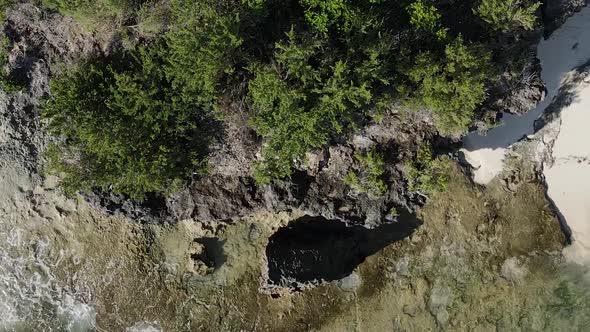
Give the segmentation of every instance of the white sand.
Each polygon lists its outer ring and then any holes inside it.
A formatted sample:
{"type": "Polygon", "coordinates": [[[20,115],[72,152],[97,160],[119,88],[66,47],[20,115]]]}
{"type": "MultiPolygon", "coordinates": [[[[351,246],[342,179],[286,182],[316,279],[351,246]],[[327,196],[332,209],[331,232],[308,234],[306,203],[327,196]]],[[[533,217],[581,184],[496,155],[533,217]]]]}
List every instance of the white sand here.
{"type": "Polygon", "coordinates": [[[582,83],[575,91],[576,97],[573,103],[561,111],[561,128],[554,145],[552,154],[555,162],[550,168],[546,168],[544,172],[548,189],[548,195],[553,200],[572,232],[573,245],[563,250],[566,257],[572,261],[580,263],[590,263],[590,84],[582,83]]]}
{"type": "Polygon", "coordinates": [[[491,130],[484,136],[473,133],[465,138],[463,151],[467,161],[471,161],[475,169],[474,174],[474,179],[477,183],[486,184],[502,171],[506,149],[525,136],[533,133],[533,123],[542,113],[556,95],[565,75],[574,68],[580,66],[590,59],[590,7],[587,7],[572,17],[561,27],[552,34],[549,39],[540,42],[537,49],[542,68],[541,76],[546,85],[548,94],[544,101],[540,103],[535,109],[522,116],[508,114],[504,115],[502,126],[491,130]]]}

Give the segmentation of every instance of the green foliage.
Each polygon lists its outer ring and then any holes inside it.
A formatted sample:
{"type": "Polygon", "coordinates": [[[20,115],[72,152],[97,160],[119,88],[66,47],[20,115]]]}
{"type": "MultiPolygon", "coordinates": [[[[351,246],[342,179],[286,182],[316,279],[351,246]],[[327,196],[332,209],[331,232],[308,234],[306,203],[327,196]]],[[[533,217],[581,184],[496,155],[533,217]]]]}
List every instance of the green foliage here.
{"type": "Polygon", "coordinates": [[[174,89],[184,90],[188,94],[187,98],[193,98],[203,107],[207,108],[216,106],[211,102],[216,96],[216,88],[221,74],[233,71],[232,53],[241,43],[238,33],[239,25],[239,18],[231,13],[221,13],[219,9],[205,3],[181,0],[173,0],[172,5],[172,14],[174,23],[166,34],[166,59],[175,79],[171,82],[174,89]]]}
{"type": "Polygon", "coordinates": [[[426,195],[430,195],[435,193],[444,191],[448,182],[448,176],[451,165],[450,161],[448,159],[438,158],[434,159],[431,148],[427,145],[423,145],[418,151],[415,160],[406,164],[409,190],[413,192],[418,192],[426,195]]]}
{"type": "Polygon", "coordinates": [[[347,173],[343,182],[354,190],[361,193],[366,193],[374,197],[382,196],[387,190],[387,186],[383,178],[385,174],[385,162],[382,154],[378,153],[373,149],[365,154],[355,153],[355,158],[361,163],[361,171],[359,174],[352,172],[347,173]]]}
{"type": "MultiPolygon", "coordinates": [[[[304,164],[307,151],[326,146],[372,121],[378,121],[386,110],[398,105],[433,110],[440,134],[463,134],[486,97],[486,85],[490,82],[491,57],[485,46],[485,39],[473,40],[473,34],[460,35],[461,28],[449,23],[455,15],[467,15],[465,22],[481,22],[480,18],[493,25],[506,24],[528,28],[527,19],[537,5],[525,6],[523,0],[481,1],[475,11],[470,3],[456,7],[466,13],[449,13],[449,7],[435,0],[295,0],[291,1],[267,0],[214,1],[210,0],[41,0],[44,4],[69,14],[88,26],[125,24],[136,33],[130,42],[143,43],[142,47],[129,46],[123,59],[110,58],[82,64],[76,72],[69,73],[55,83],[55,98],[49,102],[47,114],[53,119],[55,131],[68,138],[69,146],[59,148],[55,155],[64,157],[65,173],[75,174],[84,186],[109,186],[138,195],[147,191],[166,191],[172,182],[190,177],[193,171],[203,169],[218,97],[245,97],[251,112],[250,124],[262,139],[261,159],[254,165],[254,176],[260,184],[291,176],[293,167],[304,164]],[[117,128],[111,136],[94,121],[107,121],[117,128]],[[70,130],[66,122],[81,128],[70,130]]],[[[362,189],[367,183],[368,173],[346,175],[350,184],[362,189]]],[[[381,192],[376,182],[373,194],[381,192]]]]}
{"type": "Polygon", "coordinates": [[[327,33],[330,27],[334,27],[338,30],[349,32],[356,30],[364,31],[369,26],[378,23],[374,21],[372,17],[366,15],[369,10],[371,5],[379,4],[385,2],[382,0],[358,0],[354,1],[346,0],[299,0],[300,5],[304,8],[304,14],[306,19],[311,26],[322,33],[327,33]]]}
{"type": "Polygon", "coordinates": [[[16,3],[16,0],[0,0],[0,21],[3,22],[5,21],[5,17],[7,8],[16,3]]]}
{"type": "Polygon", "coordinates": [[[333,134],[340,134],[352,127],[361,118],[369,114],[374,97],[374,88],[388,83],[382,76],[383,69],[378,48],[369,48],[362,50],[364,57],[344,58],[331,57],[324,52],[328,42],[323,39],[310,39],[296,40],[294,31],[290,31],[288,43],[277,43],[276,59],[280,68],[269,66],[259,66],[251,68],[256,77],[249,84],[249,104],[255,113],[251,123],[256,130],[266,141],[262,152],[263,160],[256,165],[256,176],[259,182],[264,183],[289,176],[294,162],[303,160],[306,151],[326,145],[333,134]]]}
{"type": "Polygon", "coordinates": [[[444,58],[438,58],[431,52],[423,52],[416,57],[413,65],[406,73],[413,86],[409,87],[403,87],[399,90],[410,95],[412,103],[431,109],[435,112],[438,129],[445,134],[451,134],[462,133],[471,121],[476,108],[482,104],[486,97],[486,82],[489,78],[491,56],[481,46],[466,44],[460,35],[445,47],[444,58]]]}
{"type": "Polygon", "coordinates": [[[164,37],[149,48],[142,48],[95,61],[88,61],[52,82],[53,97],[46,104],[44,114],[50,121],[50,127],[55,134],[65,137],[68,146],[55,147],[50,157],[51,170],[65,174],[64,182],[73,190],[84,189],[94,186],[126,193],[138,198],[149,192],[168,192],[175,189],[181,181],[205,170],[208,145],[218,132],[215,116],[218,83],[223,73],[231,68],[230,54],[239,44],[239,40],[232,32],[235,27],[235,17],[222,15],[203,3],[174,1],[172,7],[174,23],[164,37]]]}
{"type": "Polygon", "coordinates": [[[4,34],[0,34],[0,86],[4,92],[13,92],[21,90],[25,88],[24,82],[16,82],[14,78],[11,76],[6,67],[8,63],[8,55],[12,47],[12,43],[8,37],[4,34]]]}
{"type": "Polygon", "coordinates": [[[249,8],[254,9],[262,9],[266,4],[267,0],[242,0],[242,3],[248,6],[249,8]]]}
{"type": "Polygon", "coordinates": [[[346,0],[301,0],[301,4],[305,9],[305,16],[311,25],[321,32],[326,32],[331,23],[343,17],[345,18],[350,15],[350,10],[346,0]]]}
{"type": "Polygon", "coordinates": [[[512,31],[520,28],[527,30],[533,30],[537,20],[535,13],[541,5],[541,2],[528,3],[528,0],[482,0],[478,7],[474,11],[481,19],[490,25],[493,30],[504,32],[512,31]]]}
{"type": "Polygon", "coordinates": [[[407,9],[410,17],[410,24],[415,28],[434,34],[438,39],[443,40],[447,38],[447,32],[441,25],[440,21],[442,16],[432,4],[428,4],[425,0],[418,0],[410,4],[407,9]]]}
{"type": "Polygon", "coordinates": [[[583,293],[576,289],[572,283],[566,281],[562,281],[554,292],[556,298],[558,302],[554,304],[550,304],[548,307],[562,318],[571,319],[579,315],[579,319],[586,315],[588,310],[587,299],[583,293]]]}

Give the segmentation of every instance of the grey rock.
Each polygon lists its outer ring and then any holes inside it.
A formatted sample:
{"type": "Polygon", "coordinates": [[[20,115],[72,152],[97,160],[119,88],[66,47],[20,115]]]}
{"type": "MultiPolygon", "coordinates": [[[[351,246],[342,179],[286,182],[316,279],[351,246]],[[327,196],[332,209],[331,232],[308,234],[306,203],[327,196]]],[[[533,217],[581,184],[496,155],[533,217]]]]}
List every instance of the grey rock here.
{"type": "Polygon", "coordinates": [[[8,94],[0,90],[0,161],[15,167],[24,169],[30,173],[36,183],[40,183],[41,179],[39,174],[43,162],[42,153],[51,139],[44,131],[44,125],[40,118],[38,107],[40,99],[49,94],[50,64],[58,59],[65,62],[78,56],[95,50],[92,36],[84,33],[80,27],[70,19],[55,13],[48,13],[31,4],[24,3],[7,10],[4,31],[9,40],[11,48],[5,70],[10,78],[20,85],[26,88],[22,91],[8,94]]]}
{"type": "Polygon", "coordinates": [[[13,48],[9,55],[8,68],[9,76],[22,85],[26,85],[33,100],[50,94],[48,83],[50,74],[50,65],[55,58],[66,63],[78,56],[98,51],[98,47],[92,35],[85,33],[81,27],[70,18],[43,10],[30,3],[23,3],[7,11],[5,30],[7,36],[13,43],[13,48]]]}
{"type": "Polygon", "coordinates": [[[339,288],[343,290],[343,291],[352,292],[356,291],[361,284],[362,284],[362,280],[359,274],[355,271],[356,272],[353,272],[348,276],[339,280],[338,283],[339,288]]]}
{"type": "Polygon", "coordinates": [[[450,316],[447,308],[451,306],[454,300],[454,295],[451,289],[447,286],[436,283],[431,290],[430,295],[428,302],[428,308],[430,312],[435,318],[437,322],[440,326],[444,326],[448,321],[450,316]]]}
{"type": "Polygon", "coordinates": [[[418,315],[419,309],[417,306],[413,305],[405,305],[403,308],[403,313],[411,317],[415,317],[418,315]]]}
{"type": "Polygon", "coordinates": [[[397,274],[401,276],[406,277],[409,275],[409,257],[405,256],[399,260],[396,264],[396,265],[395,269],[397,274]]]}
{"type": "Polygon", "coordinates": [[[512,257],[505,260],[501,267],[501,274],[503,278],[512,283],[516,284],[522,282],[528,273],[528,271],[524,265],[518,257],[512,257]]]}

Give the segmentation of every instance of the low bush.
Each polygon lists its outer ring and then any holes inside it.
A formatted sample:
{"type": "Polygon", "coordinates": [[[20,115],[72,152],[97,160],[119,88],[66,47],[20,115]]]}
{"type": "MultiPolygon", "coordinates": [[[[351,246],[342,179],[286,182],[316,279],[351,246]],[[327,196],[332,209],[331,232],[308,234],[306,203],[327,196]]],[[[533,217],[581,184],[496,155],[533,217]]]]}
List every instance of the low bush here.
{"type": "Polygon", "coordinates": [[[400,86],[400,91],[410,96],[410,106],[417,107],[423,107],[433,110],[435,115],[438,129],[442,134],[460,134],[466,131],[468,124],[472,121],[474,112],[484,101],[486,97],[486,81],[491,80],[491,56],[482,46],[471,44],[466,44],[461,35],[446,45],[443,58],[429,52],[423,52],[416,56],[413,65],[405,72],[410,82],[410,86],[400,86]]]}
{"type": "Polygon", "coordinates": [[[385,175],[385,162],[382,154],[373,149],[364,154],[359,153],[355,153],[355,158],[361,163],[361,169],[360,173],[350,172],[344,177],[344,182],[355,191],[361,193],[366,193],[373,197],[378,197],[387,192],[387,185],[382,177],[385,175]]]}
{"type": "Polygon", "coordinates": [[[423,145],[418,151],[416,157],[413,161],[406,164],[408,184],[410,192],[417,192],[427,196],[435,193],[444,191],[448,182],[448,176],[451,165],[450,161],[444,157],[434,158],[432,151],[429,145],[423,145]]]}
{"type": "Polygon", "coordinates": [[[161,40],[154,42],[149,48],[139,47],[134,50],[84,62],[52,82],[52,98],[48,100],[43,113],[48,119],[53,133],[65,138],[67,145],[54,147],[50,157],[50,169],[64,174],[64,184],[72,191],[96,186],[140,198],[147,192],[168,192],[177,188],[180,183],[205,170],[209,144],[219,133],[216,110],[219,82],[224,72],[231,69],[230,53],[241,43],[235,34],[235,17],[218,13],[205,3],[173,2],[172,11],[176,22],[161,40]]]}
{"type": "Polygon", "coordinates": [[[520,28],[527,30],[533,30],[538,18],[535,13],[541,7],[541,2],[529,2],[529,0],[482,0],[478,7],[473,11],[494,30],[504,32],[508,32],[520,28]]]}

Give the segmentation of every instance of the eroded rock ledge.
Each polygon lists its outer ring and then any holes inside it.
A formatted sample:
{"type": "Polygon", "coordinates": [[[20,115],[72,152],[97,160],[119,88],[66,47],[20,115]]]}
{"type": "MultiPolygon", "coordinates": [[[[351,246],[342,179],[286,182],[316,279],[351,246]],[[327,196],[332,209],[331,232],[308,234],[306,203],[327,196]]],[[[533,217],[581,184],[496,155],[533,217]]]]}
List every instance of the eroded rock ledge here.
{"type": "MultiPolygon", "coordinates": [[[[383,122],[367,127],[358,135],[352,136],[350,140],[313,153],[308,156],[308,163],[300,166],[289,180],[277,182],[271,185],[258,186],[245,170],[250,166],[244,163],[255,160],[255,155],[244,160],[229,152],[230,146],[222,146],[212,158],[212,169],[209,175],[193,181],[191,185],[167,199],[152,197],[142,203],[135,203],[120,195],[96,192],[87,197],[98,206],[104,206],[108,213],[122,213],[133,218],[149,221],[162,220],[173,222],[184,219],[194,219],[200,221],[226,221],[245,218],[259,211],[285,211],[295,209],[303,210],[310,215],[370,228],[398,220],[392,211],[412,213],[424,203],[425,197],[409,191],[403,173],[406,160],[411,157],[423,142],[436,139],[434,126],[427,112],[412,115],[402,123],[397,114],[389,114],[383,122]],[[385,179],[387,190],[382,196],[375,197],[365,193],[355,193],[343,180],[349,171],[358,171],[362,166],[354,156],[355,152],[365,152],[373,148],[383,154],[386,160],[385,179]]],[[[232,146],[232,140],[228,139],[225,144],[232,146]]]]}

